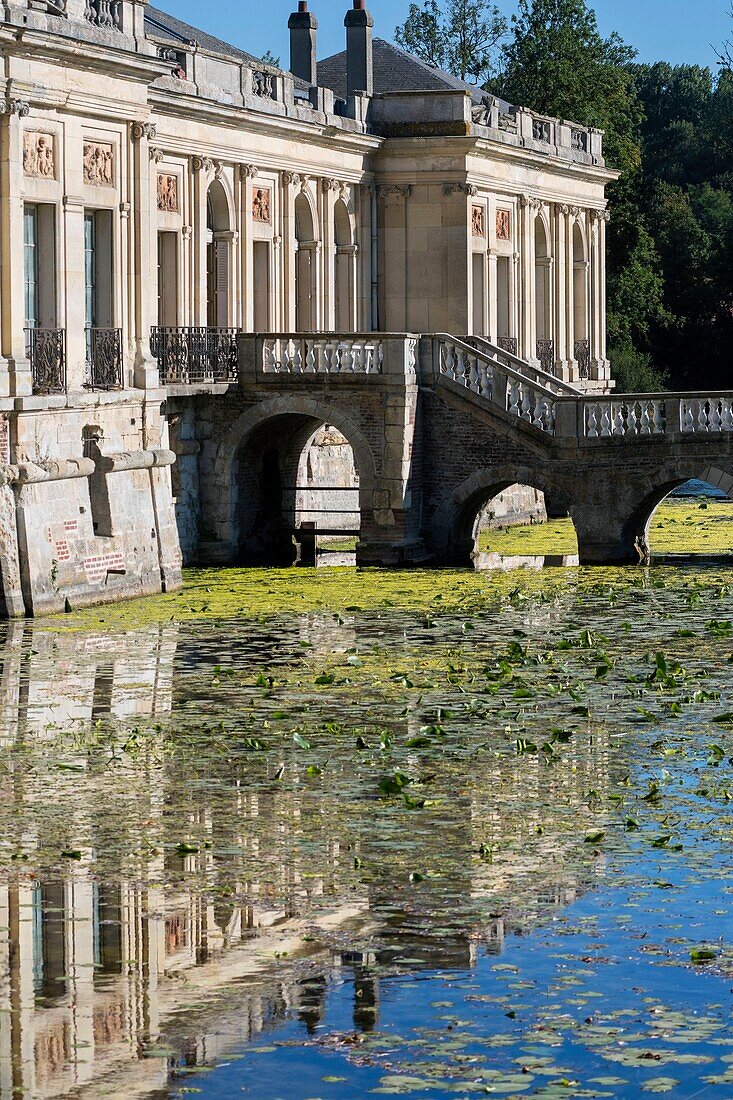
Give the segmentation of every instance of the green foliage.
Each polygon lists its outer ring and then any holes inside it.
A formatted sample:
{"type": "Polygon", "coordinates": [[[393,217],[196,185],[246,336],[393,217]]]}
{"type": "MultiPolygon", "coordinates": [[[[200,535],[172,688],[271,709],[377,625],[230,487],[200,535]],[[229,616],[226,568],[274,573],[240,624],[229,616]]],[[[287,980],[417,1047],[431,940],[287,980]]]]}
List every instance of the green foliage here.
{"type": "Polygon", "coordinates": [[[276,68],[281,68],[281,58],[275,55],[268,49],[261,58],[261,61],[265,64],[270,65],[276,68]]]}
{"type": "Polygon", "coordinates": [[[567,119],[606,130],[606,155],[613,166],[627,173],[638,168],[640,160],[637,134],[641,118],[629,66],[636,53],[615,33],[604,39],[599,32],[594,12],[586,7],[584,0],[520,0],[518,15],[512,17],[512,35],[502,49],[502,70],[494,89],[510,102],[528,106],[541,113],[567,119]]]}
{"type": "Polygon", "coordinates": [[[482,85],[494,71],[498,44],[507,32],[507,22],[496,6],[488,4],[483,0],[448,0],[445,10],[434,0],[423,0],[423,4],[412,2],[409,7],[407,20],[395,29],[395,41],[403,48],[432,66],[446,70],[463,80],[482,85]]]}

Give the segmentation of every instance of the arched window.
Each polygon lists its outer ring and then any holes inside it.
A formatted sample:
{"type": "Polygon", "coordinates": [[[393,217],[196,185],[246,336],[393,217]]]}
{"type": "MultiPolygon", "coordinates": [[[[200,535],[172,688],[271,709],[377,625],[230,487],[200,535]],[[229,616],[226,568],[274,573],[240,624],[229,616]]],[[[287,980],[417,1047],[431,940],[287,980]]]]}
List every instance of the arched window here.
{"type": "Polygon", "coordinates": [[[590,350],[588,326],[589,266],[586,252],[585,239],[580,226],[576,221],[573,228],[573,307],[574,329],[574,357],[578,365],[580,379],[588,379],[590,372],[590,350]]]}
{"type": "Polygon", "coordinates": [[[230,323],[230,300],[231,230],[229,212],[229,206],[224,188],[220,181],[214,179],[207,194],[207,325],[212,328],[226,328],[230,323]]]}
{"type": "Polygon", "coordinates": [[[316,270],[315,255],[315,231],[313,215],[309,201],[304,194],[300,192],[295,201],[295,220],[296,250],[295,281],[296,313],[296,330],[301,333],[315,330],[315,306],[316,302],[315,291],[316,270]]]}
{"type": "Polygon", "coordinates": [[[551,262],[547,232],[543,218],[538,215],[535,220],[535,307],[537,344],[536,355],[543,369],[550,373],[554,372],[555,352],[552,334],[551,303],[551,286],[550,282],[551,262]]]}

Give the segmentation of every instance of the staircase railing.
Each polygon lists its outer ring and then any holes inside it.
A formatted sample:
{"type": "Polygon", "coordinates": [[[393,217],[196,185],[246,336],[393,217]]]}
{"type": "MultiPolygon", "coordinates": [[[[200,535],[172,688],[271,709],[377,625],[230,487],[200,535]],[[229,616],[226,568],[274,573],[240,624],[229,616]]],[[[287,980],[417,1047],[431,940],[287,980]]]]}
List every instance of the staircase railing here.
{"type": "Polygon", "coordinates": [[[513,367],[489,356],[484,350],[448,334],[436,334],[433,338],[437,368],[439,373],[496,405],[505,412],[516,417],[540,430],[551,434],[555,433],[555,402],[558,394],[544,385],[537,383],[513,367]]]}
{"type": "Polygon", "coordinates": [[[535,367],[515,354],[491,342],[484,337],[476,336],[463,337],[465,342],[484,351],[492,358],[511,367],[528,379],[560,395],[579,395],[582,391],[577,387],[558,379],[541,368],[535,367]]]}

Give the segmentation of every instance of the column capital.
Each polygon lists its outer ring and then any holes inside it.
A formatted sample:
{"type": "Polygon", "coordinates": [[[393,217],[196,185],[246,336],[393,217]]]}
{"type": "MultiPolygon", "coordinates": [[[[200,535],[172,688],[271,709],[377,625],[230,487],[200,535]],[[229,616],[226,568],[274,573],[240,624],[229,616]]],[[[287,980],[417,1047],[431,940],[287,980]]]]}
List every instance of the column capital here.
{"type": "Polygon", "coordinates": [[[147,122],[141,122],[137,121],[132,123],[131,128],[131,133],[133,140],[138,141],[146,140],[150,141],[154,140],[157,134],[157,130],[154,124],[147,122]]]}
{"type": "Polygon", "coordinates": [[[0,98],[0,115],[16,115],[20,118],[27,117],[30,111],[30,105],[28,101],[17,98],[0,98]]]}

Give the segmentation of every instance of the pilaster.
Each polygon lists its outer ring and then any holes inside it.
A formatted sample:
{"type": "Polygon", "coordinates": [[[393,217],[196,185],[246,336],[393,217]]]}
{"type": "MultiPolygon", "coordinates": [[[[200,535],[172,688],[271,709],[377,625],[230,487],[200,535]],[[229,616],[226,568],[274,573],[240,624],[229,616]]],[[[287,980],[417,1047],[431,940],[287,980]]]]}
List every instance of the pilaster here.
{"type": "Polygon", "coordinates": [[[3,98],[0,102],[0,234],[2,241],[2,273],[0,277],[2,289],[2,361],[0,365],[0,396],[22,396],[32,394],[31,368],[25,345],[24,260],[24,227],[23,127],[21,120],[29,114],[29,104],[21,99],[3,98]]]}
{"type": "Polygon", "coordinates": [[[144,389],[156,389],[159,385],[158,365],[150,350],[150,326],[156,319],[155,312],[157,300],[157,263],[153,262],[152,251],[157,239],[157,214],[154,219],[157,202],[153,206],[155,164],[151,162],[150,143],[155,136],[155,127],[146,122],[135,122],[131,124],[132,154],[130,160],[132,175],[130,190],[132,201],[132,251],[130,265],[133,276],[133,305],[131,316],[134,350],[134,386],[144,389]]]}

